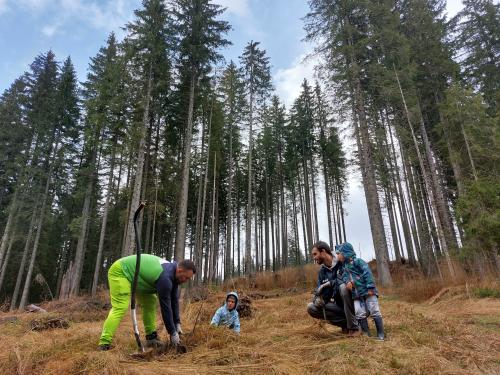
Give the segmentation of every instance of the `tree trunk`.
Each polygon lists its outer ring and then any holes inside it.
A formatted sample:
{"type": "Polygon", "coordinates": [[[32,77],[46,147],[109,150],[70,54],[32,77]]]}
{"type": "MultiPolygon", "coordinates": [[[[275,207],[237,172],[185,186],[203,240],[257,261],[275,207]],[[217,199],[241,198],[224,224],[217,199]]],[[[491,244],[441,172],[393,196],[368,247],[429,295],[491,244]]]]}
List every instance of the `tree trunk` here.
{"type": "MultiPolygon", "coordinates": [[[[311,184],[312,192],[314,221],[314,229],[313,242],[317,242],[319,239],[318,216],[317,211],[316,188],[316,179],[314,171],[314,166],[311,166],[311,184]]],[[[306,262],[308,259],[309,249],[306,249],[306,262]]],[[[311,163],[312,165],[312,160],[311,163]]]]}
{"type": "Polygon", "coordinates": [[[329,181],[328,183],[329,177],[327,171],[326,162],[325,158],[324,153],[322,153],[323,165],[323,175],[324,179],[325,193],[327,213],[328,230],[329,240],[329,244],[332,249],[334,245],[332,227],[330,199],[330,192],[329,181]]]}
{"type": "MultiPolygon", "coordinates": [[[[309,183],[309,172],[307,164],[307,160],[303,160],[303,170],[304,176],[303,180],[304,184],[304,194],[305,212],[304,212],[306,223],[306,227],[307,235],[305,243],[305,251],[307,252],[310,247],[311,247],[314,240],[313,238],[312,221],[311,198],[309,183]]],[[[302,193],[301,195],[301,201],[302,199],[302,193]]]]}
{"type": "Polygon", "coordinates": [[[371,228],[375,253],[376,255],[378,275],[381,285],[386,286],[393,284],[389,268],[387,245],[376,182],[372,153],[371,145],[366,118],[364,100],[361,90],[360,80],[356,78],[354,83],[355,87],[354,91],[356,112],[354,122],[358,149],[360,153],[361,171],[371,228]]]}
{"type": "Polygon", "coordinates": [[[251,261],[251,233],[252,211],[252,184],[253,180],[252,175],[252,162],[253,140],[253,113],[254,97],[253,89],[250,89],[249,114],[249,139],[248,162],[248,171],[247,175],[248,179],[247,196],[246,220],[245,237],[245,272],[248,273],[250,269],[251,261]]]}
{"type": "Polygon", "coordinates": [[[110,164],[110,169],[108,179],[107,191],[105,203],[103,212],[100,235],[97,254],[96,259],[93,278],[93,282],[91,292],[92,297],[95,297],[97,289],[102,259],[103,250],[106,231],[108,213],[109,209],[109,205],[112,192],[114,172],[115,156],[114,150],[113,153],[110,164]]]}
{"type": "MultiPolygon", "coordinates": [[[[396,69],[393,67],[396,78],[403,103],[406,116],[417,156],[425,186],[426,191],[429,192],[428,197],[429,197],[431,206],[435,213],[434,218],[436,223],[436,227],[440,241],[440,243],[447,259],[447,263],[452,277],[454,277],[454,272],[450,257],[449,256],[448,249],[440,218],[439,211],[435,202],[431,182],[424,164],[413,126],[411,122],[409,113],[396,69]]],[[[425,129],[423,129],[422,136],[426,135],[425,129]]],[[[420,125],[423,126],[423,121],[420,125]]],[[[427,150],[428,143],[425,149],[427,150]]]]}
{"type": "MultiPolygon", "coordinates": [[[[24,309],[27,303],[29,295],[29,291],[31,284],[31,279],[33,271],[38,249],[40,237],[42,231],[43,225],[43,221],[45,214],[45,209],[49,195],[49,191],[53,169],[53,162],[50,167],[47,175],[47,179],[44,193],[41,206],[40,213],[36,226],[37,228],[35,239],[31,255],[31,257],[25,282],[20,302],[19,309],[24,309]]],[[[56,144],[54,155],[57,155],[57,150],[58,144],[56,144]]]]}
{"type": "Polygon", "coordinates": [[[232,121],[229,121],[229,150],[228,177],[228,181],[227,204],[226,237],[225,266],[224,264],[224,279],[228,279],[232,274],[233,263],[231,255],[232,235],[232,201],[233,179],[233,126],[232,121]]]}
{"type": "Polygon", "coordinates": [[[213,283],[215,270],[214,271],[215,260],[214,262],[215,256],[215,220],[216,198],[216,175],[217,155],[218,154],[214,153],[214,164],[213,175],[212,198],[211,222],[210,229],[210,243],[209,250],[210,248],[209,263],[210,261],[209,268],[209,281],[213,283]]]}
{"type": "MultiPolygon", "coordinates": [[[[206,197],[208,181],[209,169],[210,154],[211,136],[211,124],[213,108],[213,100],[210,112],[208,126],[208,136],[207,145],[206,160],[205,169],[203,177],[203,185],[201,202],[201,216],[199,224],[199,229],[197,229],[198,239],[195,245],[195,251],[196,255],[200,261],[200,270],[201,268],[201,261],[203,258],[203,241],[205,217],[206,197]]],[[[197,276],[198,282],[201,275],[197,276]]],[[[208,269],[206,264],[204,269],[208,269]]],[[[207,261],[207,257],[205,257],[205,261],[207,261]]]]}
{"type": "MultiPolygon", "coordinates": [[[[302,189],[300,178],[299,179],[298,183],[299,191],[299,199],[300,203],[301,219],[303,236],[303,240],[305,249],[307,249],[308,243],[308,234],[306,230],[305,220],[305,218],[302,189]]],[[[300,248],[299,244],[297,244],[297,247],[300,248]]]]}
{"type": "MultiPolygon", "coordinates": [[[[82,221],[74,261],[75,273],[71,275],[70,286],[69,292],[71,296],[77,296],[79,292],[84,260],[85,258],[86,245],[88,229],[88,225],[90,216],[91,202],[94,182],[93,175],[93,170],[87,184],[82,212],[82,221]]],[[[95,150],[91,165],[95,166],[95,150]]],[[[94,169],[95,167],[90,167],[94,169]]]]}
{"type": "Polygon", "coordinates": [[[127,256],[134,253],[135,239],[135,233],[133,220],[135,211],[139,205],[142,191],[145,156],[146,139],[150,122],[149,114],[152,88],[152,62],[150,62],[147,87],[146,91],[142,126],[140,134],[140,139],[138,149],[135,178],[130,208],[128,217],[127,234],[123,250],[122,256],[127,256]]]}
{"type": "Polygon", "coordinates": [[[7,248],[3,263],[1,267],[0,276],[0,292],[1,290],[3,285],[3,281],[5,277],[7,267],[13,245],[15,241],[15,237],[14,236],[10,236],[9,243],[7,247],[7,248]]]}
{"type": "Polygon", "coordinates": [[[36,221],[37,206],[37,202],[35,202],[30,222],[28,233],[26,237],[26,241],[21,260],[18,273],[14,290],[11,300],[10,311],[14,311],[15,310],[22,280],[24,275],[24,270],[25,272],[27,258],[28,256],[36,221]]]}
{"type": "Polygon", "coordinates": [[[185,134],[182,171],[182,178],[179,202],[179,208],[176,233],[175,248],[174,258],[178,260],[184,259],[186,233],[187,211],[189,179],[191,148],[192,139],[193,117],[194,102],[195,88],[197,79],[197,75],[193,67],[191,73],[191,77],[187,125],[185,134]]]}
{"type": "Polygon", "coordinates": [[[412,215],[406,204],[405,198],[401,184],[401,180],[397,158],[391,127],[391,125],[386,112],[386,120],[387,126],[386,139],[388,132],[390,139],[390,143],[391,147],[390,152],[395,165],[391,165],[395,172],[392,180],[396,198],[399,209],[399,214],[401,219],[404,237],[405,237],[405,243],[409,261],[412,266],[416,265],[416,263],[413,240],[410,230],[407,216],[412,215]]]}
{"type": "Polygon", "coordinates": [[[0,266],[1,268],[6,257],[6,251],[8,247],[11,242],[11,235],[12,227],[14,224],[15,219],[17,210],[17,202],[18,188],[16,188],[13,198],[9,206],[9,212],[7,220],[2,238],[0,242],[0,266]]]}
{"type": "Polygon", "coordinates": [[[265,262],[265,271],[269,271],[271,267],[270,260],[269,237],[269,196],[268,177],[266,173],[265,180],[265,201],[264,224],[264,240],[265,262]]]}

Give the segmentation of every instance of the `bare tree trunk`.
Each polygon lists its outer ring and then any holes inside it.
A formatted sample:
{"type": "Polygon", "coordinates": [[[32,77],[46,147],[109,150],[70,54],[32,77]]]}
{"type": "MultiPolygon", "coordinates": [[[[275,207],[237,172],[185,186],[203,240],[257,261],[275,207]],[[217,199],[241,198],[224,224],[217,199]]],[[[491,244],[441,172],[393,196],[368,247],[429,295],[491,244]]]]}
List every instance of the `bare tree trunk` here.
{"type": "Polygon", "coordinates": [[[8,247],[11,242],[11,235],[12,227],[14,224],[15,219],[17,210],[18,209],[17,204],[18,189],[17,187],[9,207],[9,212],[7,220],[2,238],[0,242],[0,266],[1,268],[6,257],[6,251],[8,247]]]}
{"type": "Polygon", "coordinates": [[[90,216],[90,211],[92,195],[93,186],[94,182],[92,177],[87,185],[85,194],[84,203],[82,211],[82,219],[74,261],[75,271],[72,275],[72,279],[70,283],[70,289],[69,291],[71,296],[77,296],[79,292],[81,276],[83,268],[84,259],[86,247],[88,228],[88,224],[90,216]]]}
{"type": "Polygon", "coordinates": [[[233,179],[233,126],[232,121],[229,121],[229,149],[228,182],[227,205],[226,244],[224,274],[224,278],[227,279],[232,275],[232,265],[233,263],[231,255],[232,235],[232,201],[233,179]]]}
{"type": "Polygon", "coordinates": [[[210,229],[210,245],[209,247],[210,251],[209,260],[210,264],[209,265],[209,282],[213,282],[214,277],[214,273],[215,243],[215,219],[216,197],[216,173],[217,155],[218,154],[214,153],[214,164],[213,175],[212,198],[211,222],[210,229]]]}
{"type": "MultiPolygon", "coordinates": [[[[291,196],[292,202],[292,217],[294,229],[295,241],[295,245],[297,249],[297,253],[300,254],[299,236],[298,233],[299,232],[298,225],[298,217],[296,205],[296,199],[295,188],[292,184],[292,198],[291,196]]],[[[286,260],[286,265],[288,265],[288,253],[286,256],[287,262],[286,260]]]]}
{"type": "Polygon", "coordinates": [[[248,173],[247,202],[246,214],[245,241],[245,272],[249,272],[252,260],[251,259],[251,232],[252,210],[252,184],[253,180],[252,173],[252,163],[253,141],[253,114],[254,96],[253,89],[250,89],[249,114],[249,139],[248,162],[248,173]]]}
{"type": "Polygon", "coordinates": [[[135,210],[139,205],[142,191],[145,156],[146,139],[150,123],[150,119],[149,117],[152,86],[152,62],[150,62],[147,87],[144,102],[143,122],[140,134],[140,139],[138,149],[135,178],[131,202],[128,218],[127,235],[125,238],[125,244],[124,244],[122,256],[130,255],[134,253],[135,235],[133,220],[135,210]]]}
{"type": "MultiPolygon", "coordinates": [[[[434,199],[437,210],[437,214],[439,214],[444,237],[446,240],[446,250],[444,251],[450,252],[450,246],[452,249],[458,249],[457,237],[453,225],[452,217],[451,216],[447,199],[445,195],[442,179],[437,178],[440,176],[436,172],[441,171],[441,166],[435,161],[429,140],[428,139],[427,133],[421,111],[420,112],[420,129],[429,168],[430,179],[432,183],[434,195],[434,199]]],[[[451,275],[454,276],[454,270],[451,275]]]]}
{"type": "Polygon", "coordinates": [[[323,173],[325,189],[325,194],[327,210],[328,231],[329,239],[329,244],[332,249],[334,245],[333,237],[332,226],[331,214],[330,197],[329,176],[327,172],[326,163],[326,161],[323,153],[322,157],[323,159],[323,173]]]}
{"type": "MultiPolygon", "coordinates": [[[[265,262],[265,271],[269,271],[271,267],[270,260],[269,237],[269,196],[268,177],[266,173],[265,180],[265,201],[264,224],[265,225],[264,232],[264,240],[265,262]]],[[[274,250],[274,245],[273,248],[274,250]]]]}
{"type": "MultiPolygon", "coordinates": [[[[211,124],[213,104],[210,111],[208,126],[208,136],[206,157],[206,161],[204,175],[203,187],[202,196],[201,213],[201,217],[199,225],[198,233],[197,250],[195,244],[195,252],[201,261],[203,258],[203,240],[205,220],[205,212],[206,202],[207,188],[208,182],[210,153],[211,133],[211,124]]],[[[208,269],[206,264],[204,268],[208,269]]],[[[205,257],[205,261],[207,261],[207,257],[205,257]]],[[[200,266],[201,269],[201,263],[200,266]]]]}
{"type": "MultiPolygon", "coordinates": [[[[314,171],[314,166],[312,165],[310,171],[311,169],[311,184],[312,192],[314,221],[314,229],[313,242],[317,242],[319,239],[318,216],[317,211],[316,186],[316,177],[314,171]]],[[[308,260],[308,256],[309,252],[307,248],[306,250],[306,261],[308,260]]],[[[311,160],[311,164],[313,164],[312,162],[311,160]]]]}
{"type": "Polygon", "coordinates": [[[107,221],[109,209],[109,205],[112,192],[113,188],[114,166],[115,162],[115,154],[113,150],[113,154],[111,158],[109,175],[108,178],[107,192],[103,212],[100,235],[96,260],[94,271],[92,287],[91,292],[92,298],[96,295],[102,259],[102,256],[106,231],[107,221]]]}
{"type": "Polygon", "coordinates": [[[37,204],[36,201],[33,210],[30,222],[28,233],[26,237],[25,247],[24,248],[23,253],[20,264],[15,286],[13,294],[11,300],[10,311],[14,311],[16,308],[17,301],[19,294],[21,284],[26,266],[26,263],[29,252],[29,247],[30,249],[34,228],[35,228],[37,208],[37,204]]]}
{"type": "MultiPolygon", "coordinates": [[[[306,230],[305,220],[304,206],[303,202],[302,189],[300,178],[299,179],[298,183],[299,191],[299,199],[300,203],[301,219],[303,236],[304,248],[307,249],[308,245],[308,238],[307,236],[308,234],[306,230]]],[[[299,244],[296,246],[300,248],[299,244]]]]}
{"type": "Polygon", "coordinates": [[[254,213],[254,233],[255,253],[255,267],[254,271],[256,272],[260,270],[261,258],[260,260],[259,253],[260,249],[259,248],[258,226],[258,209],[256,206],[253,211],[254,213]]]}
{"type": "Polygon", "coordinates": [[[397,229],[396,228],[395,214],[392,199],[391,193],[386,189],[385,199],[386,201],[386,205],[389,221],[391,233],[392,241],[396,260],[399,264],[402,261],[401,252],[398,241],[397,229]]]}
{"type": "Polygon", "coordinates": [[[405,198],[401,184],[401,180],[394,143],[391,127],[391,125],[386,112],[386,121],[387,125],[386,138],[387,143],[387,132],[389,135],[391,148],[389,151],[392,157],[388,159],[395,161],[391,166],[395,172],[392,179],[393,187],[398,205],[399,209],[399,213],[401,220],[407,253],[409,261],[412,266],[416,265],[415,253],[414,252],[413,241],[408,222],[407,214],[412,215],[409,211],[406,204],[405,198]]]}
{"type": "MultiPolygon", "coordinates": [[[[37,230],[36,233],[30,261],[21,299],[19,309],[24,309],[27,303],[29,295],[29,291],[31,283],[31,279],[37,254],[41,232],[43,227],[43,221],[45,214],[45,209],[49,195],[49,191],[53,169],[53,164],[50,165],[49,171],[47,175],[47,179],[44,193],[41,206],[40,213],[36,226],[37,230]]],[[[57,155],[58,144],[56,143],[54,155],[57,155]]]]}
{"type": "Polygon", "coordinates": [[[371,146],[363,99],[359,79],[356,79],[355,86],[355,104],[357,115],[354,121],[357,145],[361,155],[360,160],[363,183],[369,216],[377,263],[377,267],[380,283],[385,286],[392,284],[392,280],[387,256],[388,252],[378,193],[374,169],[372,167],[373,163],[371,146]]]}
{"type": "Polygon", "coordinates": [[[3,281],[5,277],[7,267],[13,245],[15,241],[15,237],[14,236],[10,236],[9,243],[7,247],[7,248],[3,263],[1,267],[0,274],[0,292],[1,290],[3,285],[3,281]]]}
{"type": "MultiPolygon", "coordinates": [[[[395,75],[403,102],[404,108],[417,155],[425,186],[425,190],[429,192],[428,197],[429,197],[431,206],[435,212],[434,218],[436,223],[436,227],[441,245],[445,254],[450,273],[454,278],[454,272],[451,260],[449,257],[448,248],[442,226],[438,208],[435,202],[431,182],[424,164],[413,126],[411,122],[409,113],[396,69],[393,66],[395,75]]],[[[422,137],[426,136],[425,129],[423,129],[422,137]]]]}
{"type": "MultiPolygon", "coordinates": [[[[305,218],[307,235],[305,243],[305,252],[311,247],[314,240],[313,237],[312,222],[311,197],[309,183],[309,172],[307,164],[307,160],[303,160],[303,170],[304,176],[303,180],[304,184],[304,193],[305,213],[304,211],[305,218]]],[[[302,194],[301,199],[302,201],[302,194]]]]}
{"type": "Polygon", "coordinates": [[[348,239],[347,238],[346,234],[345,217],[345,213],[343,207],[343,203],[341,188],[342,187],[338,186],[338,200],[340,212],[340,218],[343,236],[344,240],[348,239]]]}

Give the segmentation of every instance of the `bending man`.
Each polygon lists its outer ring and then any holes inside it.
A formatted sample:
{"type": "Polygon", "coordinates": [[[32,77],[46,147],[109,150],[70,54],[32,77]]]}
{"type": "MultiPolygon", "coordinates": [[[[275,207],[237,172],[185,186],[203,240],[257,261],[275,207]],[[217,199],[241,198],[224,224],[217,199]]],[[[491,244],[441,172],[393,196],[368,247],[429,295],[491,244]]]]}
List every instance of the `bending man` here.
{"type": "MultiPolygon", "coordinates": [[[[137,300],[142,309],[142,313],[146,336],[146,346],[157,346],[161,344],[156,331],[156,317],[157,295],[159,299],[163,321],[170,336],[170,340],[173,345],[177,345],[181,342],[179,335],[182,331],[179,313],[178,285],[187,282],[196,272],[196,268],[192,260],[183,260],[179,262],[169,262],[156,256],[148,254],[142,254],[137,287],[137,300]]],[[[108,280],[112,307],[104,324],[99,343],[99,350],[109,350],[116,330],[121,320],[127,311],[130,302],[132,281],[134,277],[136,261],[136,254],[119,259],[113,263],[108,272],[108,280]]]]}
{"type": "Polygon", "coordinates": [[[318,290],[323,285],[319,294],[312,303],[308,303],[307,310],[310,316],[317,319],[325,319],[329,323],[341,327],[342,331],[351,335],[356,335],[360,334],[357,321],[355,316],[353,299],[350,291],[343,282],[338,273],[343,266],[341,262],[337,262],[328,244],[322,241],[313,244],[311,254],[315,262],[321,265],[318,275],[318,290]]]}

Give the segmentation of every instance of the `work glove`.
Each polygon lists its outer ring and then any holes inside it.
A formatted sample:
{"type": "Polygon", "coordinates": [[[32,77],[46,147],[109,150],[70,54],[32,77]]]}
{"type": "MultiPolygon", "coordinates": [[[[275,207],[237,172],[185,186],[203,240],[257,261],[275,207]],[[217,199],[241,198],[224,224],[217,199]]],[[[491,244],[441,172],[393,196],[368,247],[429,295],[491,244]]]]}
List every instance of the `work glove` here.
{"type": "Polygon", "coordinates": [[[183,331],[182,328],[181,323],[177,323],[176,326],[176,330],[180,336],[181,335],[185,333],[183,331]]]}
{"type": "Polygon", "coordinates": [[[324,301],[321,295],[317,294],[316,293],[313,299],[313,304],[318,308],[323,308],[325,305],[324,301]]]}
{"type": "Polygon", "coordinates": [[[180,339],[179,334],[178,332],[174,332],[174,333],[170,335],[170,340],[172,344],[172,345],[176,346],[180,344],[180,339]]]}

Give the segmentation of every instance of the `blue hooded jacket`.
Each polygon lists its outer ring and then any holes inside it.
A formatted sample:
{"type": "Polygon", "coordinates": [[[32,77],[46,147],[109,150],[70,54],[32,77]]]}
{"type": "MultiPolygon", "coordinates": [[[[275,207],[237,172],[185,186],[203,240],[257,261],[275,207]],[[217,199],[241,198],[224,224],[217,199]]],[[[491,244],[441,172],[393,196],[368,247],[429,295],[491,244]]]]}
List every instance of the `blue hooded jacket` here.
{"type": "Polygon", "coordinates": [[[353,298],[358,299],[366,297],[368,295],[368,291],[371,290],[378,296],[378,291],[375,285],[372,273],[368,265],[364,260],[357,258],[354,250],[351,244],[347,242],[335,246],[336,253],[340,253],[345,257],[343,272],[341,276],[344,282],[347,283],[351,281],[354,283],[354,287],[352,291],[353,298]]]}
{"type": "Polygon", "coordinates": [[[217,310],[213,317],[211,321],[211,325],[221,326],[222,325],[228,327],[238,334],[240,333],[240,326],[239,315],[237,309],[239,298],[237,292],[229,292],[226,296],[226,301],[224,305],[217,310]],[[229,297],[233,297],[237,300],[235,306],[231,311],[227,307],[227,301],[229,297]]]}

